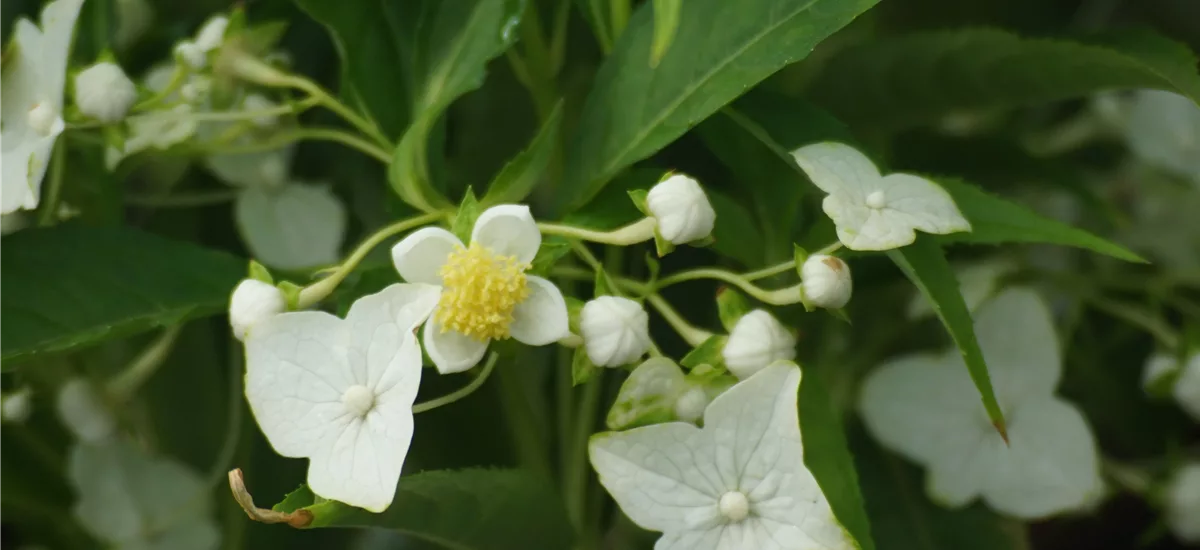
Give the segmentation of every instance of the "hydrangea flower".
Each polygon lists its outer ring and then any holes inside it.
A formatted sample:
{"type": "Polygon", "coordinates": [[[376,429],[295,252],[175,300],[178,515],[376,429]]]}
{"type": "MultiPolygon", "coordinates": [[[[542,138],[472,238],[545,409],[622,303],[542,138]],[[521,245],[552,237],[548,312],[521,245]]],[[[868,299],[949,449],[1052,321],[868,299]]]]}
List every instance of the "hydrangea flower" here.
{"type": "Polygon", "coordinates": [[[39,202],[41,185],[57,138],[65,127],[62,115],[64,90],[74,28],[83,0],[56,0],[45,5],[41,13],[41,28],[23,17],[14,23],[12,41],[6,49],[3,70],[0,80],[0,93],[3,97],[0,107],[0,146],[2,150],[0,161],[0,214],[8,214],[20,209],[35,209],[39,202]]]}
{"type": "Polygon", "coordinates": [[[741,317],[734,326],[722,351],[722,357],[729,371],[740,379],[745,379],[778,360],[791,360],[796,356],[797,336],[766,310],[756,309],[741,317]]]}
{"type": "Polygon", "coordinates": [[[593,435],[588,446],[591,461],[602,483],[628,517],[643,528],[664,533],[654,547],[658,550],[816,549],[847,550],[858,547],[835,518],[829,504],[811,473],[805,468],[797,408],[797,395],[801,378],[800,370],[792,363],[777,363],[742,381],[714,399],[704,412],[704,428],[680,421],[619,431],[593,435]]]}
{"type": "Polygon", "coordinates": [[[1173,475],[1165,493],[1166,519],[1171,531],[1181,540],[1188,543],[1200,543],[1200,462],[1192,462],[1183,466],[1173,475]]]}
{"type": "Polygon", "coordinates": [[[396,283],[380,292],[360,298],[351,307],[344,320],[323,312],[312,311],[281,313],[254,327],[246,341],[246,396],[263,433],[277,452],[283,456],[310,459],[307,482],[315,494],[380,513],[391,504],[413,433],[413,405],[421,378],[421,352],[414,331],[436,306],[439,289],[430,285],[396,283]]]}
{"type": "Polygon", "coordinates": [[[1032,519],[1087,506],[1102,489],[1095,441],[1086,420],[1077,408],[1053,394],[1061,376],[1061,358],[1050,314],[1042,300],[1029,289],[1014,289],[1003,292],[981,307],[976,315],[975,332],[988,366],[995,393],[1006,418],[1009,441],[1007,446],[988,418],[958,351],[913,355],[893,359],[867,376],[858,406],[869,431],[887,447],[928,468],[927,493],[936,501],[950,507],[962,507],[980,496],[992,509],[1019,518],[1032,519]]]}
{"type": "Polygon", "coordinates": [[[882,176],[872,161],[856,149],[841,143],[825,142],[802,147],[791,154],[815,185],[828,194],[823,201],[823,210],[835,223],[839,240],[849,249],[877,251],[898,248],[915,242],[915,230],[937,234],[970,231],[971,227],[946,191],[931,181],[914,175],[899,173],[882,176]]]}
{"type": "Polygon", "coordinates": [[[423,339],[426,351],[442,374],[460,372],[470,368],[482,358],[491,340],[511,337],[527,345],[540,346],[560,340],[569,334],[566,302],[560,290],[549,280],[526,273],[540,246],[541,236],[527,205],[498,205],[481,212],[473,228],[469,247],[444,228],[428,227],[415,231],[392,248],[393,262],[405,281],[437,285],[442,289],[438,307],[424,328],[423,339]]]}
{"type": "Polygon", "coordinates": [[[212,517],[211,490],[200,476],[177,461],[164,457],[155,457],[123,440],[116,439],[98,444],[80,444],[70,449],[67,476],[79,497],[71,512],[85,530],[110,548],[122,550],[216,550],[220,544],[220,531],[212,517]]]}
{"type": "Polygon", "coordinates": [[[627,298],[614,296],[601,296],[586,303],[580,313],[580,330],[589,359],[598,366],[615,367],[632,363],[643,355],[649,350],[651,343],[648,326],[649,319],[647,313],[640,303],[627,298]]]}

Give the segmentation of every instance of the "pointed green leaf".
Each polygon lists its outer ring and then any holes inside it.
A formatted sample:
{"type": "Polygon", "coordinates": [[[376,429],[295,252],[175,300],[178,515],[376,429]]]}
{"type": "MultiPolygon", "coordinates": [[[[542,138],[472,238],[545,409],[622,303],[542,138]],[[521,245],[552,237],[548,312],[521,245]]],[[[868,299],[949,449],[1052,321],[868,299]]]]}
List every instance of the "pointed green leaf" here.
{"type": "Polygon", "coordinates": [[[468,187],[460,203],[453,222],[451,226],[451,231],[464,243],[470,242],[470,238],[476,221],[482,209],[472,188],[468,187]]]}
{"type": "Polygon", "coordinates": [[[680,13],[682,5],[682,0],[653,0],[654,30],[650,61],[651,67],[656,67],[669,48],[674,38],[678,26],[680,13]]]}
{"type": "Polygon", "coordinates": [[[593,376],[598,367],[592,362],[586,352],[586,348],[582,345],[574,350],[572,361],[572,385],[577,386],[588,382],[593,376]]]}
{"type": "Polygon", "coordinates": [[[680,365],[688,369],[694,369],[702,365],[707,365],[724,369],[724,363],[722,353],[725,345],[728,340],[728,336],[724,335],[714,335],[707,339],[691,351],[681,359],[680,365]]]}
{"type": "Polygon", "coordinates": [[[731,332],[738,321],[747,313],[751,310],[751,306],[743,295],[735,289],[725,286],[718,288],[716,300],[718,308],[718,315],[722,325],[727,332],[731,332]]]}
{"type": "Polygon", "coordinates": [[[544,124],[527,148],[507,163],[492,181],[482,202],[486,205],[520,202],[530,194],[543,175],[558,146],[562,114],[561,100],[555,107],[544,124]]]}

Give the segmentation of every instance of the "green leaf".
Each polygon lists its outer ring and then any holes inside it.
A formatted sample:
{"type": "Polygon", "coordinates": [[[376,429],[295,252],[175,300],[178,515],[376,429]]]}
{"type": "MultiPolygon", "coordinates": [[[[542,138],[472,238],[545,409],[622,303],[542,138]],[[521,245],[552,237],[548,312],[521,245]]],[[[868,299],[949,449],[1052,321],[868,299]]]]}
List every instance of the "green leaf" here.
{"type": "Polygon", "coordinates": [[[680,14],[682,6],[682,0],[653,0],[654,29],[650,60],[650,66],[656,68],[673,41],[678,27],[680,14]]]}
{"type": "Polygon", "coordinates": [[[762,231],[749,210],[731,196],[706,188],[706,193],[716,214],[716,220],[712,236],[715,240],[711,245],[714,250],[747,266],[761,265],[766,257],[762,231]]]}
{"type": "Polygon", "coordinates": [[[972,225],[972,231],[936,237],[938,241],[944,243],[996,244],[1017,242],[1024,243],[1047,243],[1084,248],[1130,262],[1147,262],[1143,258],[1128,249],[1087,232],[1043,216],[1019,204],[1011,202],[990,194],[975,186],[956,180],[936,177],[935,181],[951,195],[962,213],[972,225]]]}
{"type": "Polygon", "coordinates": [[[993,29],[967,29],[921,33],[898,37],[885,37],[840,52],[826,63],[824,72],[818,76],[808,95],[854,127],[892,130],[927,122],[961,110],[1008,108],[1081,96],[1108,89],[1153,88],[1177,92],[1200,102],[1200,77],[1196,71],[1197,60],[1187,47],[1147,31],[1120,33],[1074,39],[1032,39],[993,29]]]}
{"type": "Polygon", "coordinates": [[[724,365],[722,352],[728,339],[727,335],[713,335],[692,350],[680,360],[680,365],[690,370],[706,364],[717,368],[724,369],[724,365]]]}
{"type": "Polygon", "coordinates": [[[0,331],[3,365],[7,368],[20,361],[42,353],[67,350],[160,327],[168,326],[223,310],[235,285],[246,275],[246,261],[230,255],[127,228],[86,227],[76,224],[66,224],[48,228],[32,228],[5,237],[0,253],[0,293],[4,297],[0,310],[4,321],[0,331]]]}
{"type": "Polygon", "coordinates": [[[930,236],[921,234],[913,245],[888,251],[888,255],[930,302],[936,314],[946,328],[962,355],[970,376],[981,395],[985,409],[994,426],[1007,441],[1007,434],[1004,417],[996,399],[986,364],[974,333],[973,321],[959,290],[956,276],[938,244],[930,236]]]}
{"type": "Polygon", "coordinates": [[[555,264],[562,258],[571,251],[571,245],[569,241],[561,237],[554,236],[544,239],[534,259],[528,272],[535,275],[542,276],[548,275],[555,264]]]}
{"type": "Polygon", "coordinates": [[[654,32],[653,10],[649,2],[638,8],[597,74],[582,113],[578,131],[568,150],[566,173],[559,204],[569,211],[586,203],[623,169],[659,150],[729,102],[787,64],[802,60],[817,44],[875,4],[878,0],[772,0],[748,3],[723,0],[692,0],[681,14],[673,45],[655,68],[644,61],[649,58],[654,32]]]}
{"type": "Polygon", "coordinates": [[[558,146],[562,115],[562,102],[560,101],[555,107],[544,124],[527,148],[507,163],[492,181],[482,202],[486,205],[520,202],[530,194],[547,168],[558,146]]]}
{"type": "Polygon", "coordinates": [[[581,345],[574,350],[572,361],[572,385],[577,386],[587,382],[592,378],[598,368],[590,359],[586,352],[585,347],[581,345]]]}
{"type": "Polygon", "coordinates": [[[858,543],[860,550],[875,550],[875,544],[871,535],[871,525],[867,516],[866,507],[840,415],[834,406],[826,384],[817,369],[805,368],[798,399],[799,417],[804,448],[813,452],[804,452],[804,461],[828,500],[837,519],[858,543]]]}
{"type": "Polygon", "coordinates": [[[385,512],[376,514],[335,501],[313,502],[312,492],[304,488],[291,493],[278,505],[277,511],[290,512],[302,509],[311,513],[313,518],[308,528],[333,527],[378,527],[400,532],[456,550],[559,550],[570,546],[573,534],[557,493],[541,478],[523,470],[478,468],[453,471],[429,471],[401,477],[393,503],[385,512]]]}
{"type": "Polygon", "coordinates": [[[476,221],[481,211],[481,206],[477,200],[474,192],[472,188],[468,187],[460,203],[453,222],[451,226],[451,232],[460,239],[463,243],[469,243],[471,235],[476,221]]]}
{"type": "Polygon", "coordinates": [[[742,317],[751,310],[751,306],[743,295],[735,289],[725,286],[718,288],[716,298],[718,309],[718,315],[722,325],[727,332],[732,332],[733,328],[742,317]]]}

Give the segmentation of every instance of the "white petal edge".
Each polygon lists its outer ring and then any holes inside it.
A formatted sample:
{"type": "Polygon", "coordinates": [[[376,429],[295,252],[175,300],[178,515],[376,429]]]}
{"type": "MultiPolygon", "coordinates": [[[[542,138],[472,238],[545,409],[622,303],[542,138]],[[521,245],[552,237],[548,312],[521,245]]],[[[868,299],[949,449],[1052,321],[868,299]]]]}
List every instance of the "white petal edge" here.
{"type": "Polygon", "coordinates": [[[541,277],[529,275],[527,281],[530,292],[529,296],[515,307],[513,312],[514,320],[509,328],[511,336],[522,343],[533,346],[542,346],[558,341],[569,334],[567,305],[561,291],[550,281],[541,277]]]}
{"type": "Polygon", "coordinates": [[[431,317],[425,325],[423,332],[423,340],[426,352],[434,363],[440,374],[448,374],[462,372],[470,369],[480,361],[486,352],[488,345],[488,341],[480,341],[452,330],[442,331],[440,326],[435,317],[431,317]]]}
{"type": "Polygon", "coordinates": [[[1010,288],[984,302],[976,312],[974,327],[977,338],[999,396],[1006,406],[1013,406],[1021,399],[1052,394],[1061,379],[1061,356],[1055,328],[1049,308],[1034,290],[1027,288],[1010,288]]]}
{"type": "Polygon", "coordinates": [[[886,206],[882,211],[893,219],[902,220],[907,226],[927,233],[944,234],[971,230],[971,225],[963,216],[950,194],[934,182],[911,174],[895,173],[883,177],[880,187],[885,193],[886,206]]]}
{"type": "Polygon", "coordinates": [[[449,255],[464,244],[448,230],[436,227],[426,227],[413,232],[392,247],[391,251],[393,263],[401,277],[408,282],[442,285],[441,269],[445,264],[449,255]]]}
{"type": "Polygon", "coordinates": [[[482,245],[497,254],[516,257],[520,262],[530,263],[536,255],[541,243],[541,235],[528,206],[524,205],[505,204],[491,207],[479,215],[472,231],[471,241],[482,245]]]}
{"type": "Polygon", "coordinates": [[[794,159],[817,187],[831,195],[842,195],[856,203],[863,204],[869,187],[878,182],[881,176],[875,164],[861,152],[851,146],[835,142],[823,142],[802,147],[792,152],[794,159]]]}

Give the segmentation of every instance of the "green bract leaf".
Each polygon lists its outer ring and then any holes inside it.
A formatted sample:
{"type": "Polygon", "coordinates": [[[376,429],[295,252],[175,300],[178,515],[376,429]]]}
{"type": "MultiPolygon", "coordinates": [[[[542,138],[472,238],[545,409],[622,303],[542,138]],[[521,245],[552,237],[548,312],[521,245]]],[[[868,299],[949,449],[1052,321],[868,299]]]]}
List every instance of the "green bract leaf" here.
{"type": "Polygon", "coordinates": [[[606,419],[606,424],[610,430],[621,430],[676,420],[675,408],[678,397],[688,390],[690,386],[679,366],[670,360],[662,357],[654,357],[637,366],[623,383],[606,419]]]}
{"type": "Polygon", "coordinates": [[[974,333],[973,320],[959,291],[956,275],[935,240],[927,235],[920,235],[914,244],[901,248],[888,251],[888,255],[929,301],[961,353],[973,382],[980,393],[989,418],[1000,433],[1007,440],[1005,421],[995,396],[989,373],[974,333]]]}
{"type": "Polygon", "coordinates": [[[750,305],[742,294],[732,288],[724,286],[718,289],[717,296],[718,315],[722,325],[727,331],[732,331],[738,320],[752,309],[750,305]]]}
{"type": "Polygon", "coordinates": [[[222,311],[233,288],[246,273],[246,261],[221,252],[209,250],[130,229],[104,228],[68,224],[49,228],[28,229],[6,237],[0,252],[3,327],[1,336],[3,365],[7,368],[24,359],[43,352],[62,351],[222,311]]]}
{"type": "Polygon", "coordinates": [[[548,275],[555,264],[562,258],[571,251],[571,243],[562,237],[552,236],[544,239],[534,259],[528,272],[535,275],[544,276],[548,275]]]}
{"type": "Polygon", "coordinates": [[[572,363],[572,385],[575,386],[588,382],[592,377],[598,367],[591,361],[586,352],[584,345],[574,349],[572,363]]]}
{"type": "Polygon", "coordinates": [[[578,133],[568,151],[567,169],[560,205],[573,209],[586,203],[623,169],[660,149],[742,93],[787,64],[803,59],[815,45],[875,4],[877,0],[774,0],[753,3],[731,2],[724,0],[693,0],[683,9],[671,49],[666,53],[656,68],[647,64],[654,35],[653,7],[647,3],[633,16],[601,68],[584,107],[578,133]]]}
{"type": "Polygon", "coordinates": [[[558,145],[562,114],[562,103],[559,102],[527,148],[507,163],[492,181],[482,202],[486,205],[520,202],[528,195],[539,181],[553,156],[558,145]]]}
{"type": "Polygon", "coordinates": [[[682,0],[653,0],[654,30],[650,61],[651,67],[656,67],[672,43],[678,26],[680,13],[682,5],[682,0]]]}
{"type": "Polygon", "coordinates": [[[450,230],[463,242],[468,244],[471,240],[471,234],[477,218],[481,212],[481,207],[472,188],[468,187],[461,201],[450,230]]]}
{"type": "Polygon", "coordinates": [[[853,126],[894,129],[930,121],[959,110],[1005,108],[1075,97],[1105,90],[1127,88],[1154,88],[1178,92],[1200,102],[1200,77],[1196,70],[1197,60],[1187,47],[1150,32],[1131,32],[1076,39],[1027,39],[996,29],[971,29],[922,33],[899,37],[886,37],[845,50],[828,61],[808,95],[853,126]]]}
{"type": "Polygon", "coordinates": [[[681,359],[680,365],[689,369],[695,369],[700,366],[705,364],[715,367],[724,368],[724,362],[722,352],[728,339],[728,335],[714,335],[707,339],[681,359]]]}
{"type": "Polygon", "coordinates": [[[1021,205],[999,198],[971,185],[953,179],[939,178],[936,182],[951,195],[959,209],[972,225],[972,231],[936,237],[939,242],[958,242],[982,244],[994,244],[1014,242],[1056,244],[1087,249],[1127,261],[1138,262],[1146,261],[1135,253],[1121,246],[1084,231],[1043,216],[1021,205]]]}
{"type": "Polygon", "coordinates": [[[521,470],[489,469],[468,469],[455,471],[429,471],[402,477],[392,504],[385,512],[376,514],[335,501],[314,502],[314,495],[305,486],[290,494],[274,509],[280,512],[308,511],[313,518],[306,528],[331,527],[376,527],[399,531],[420,539],[458,550],[517,550],[536,549],[557,550],[571,546],[572,532],[557,494],[542,478],[521,470]]]}

